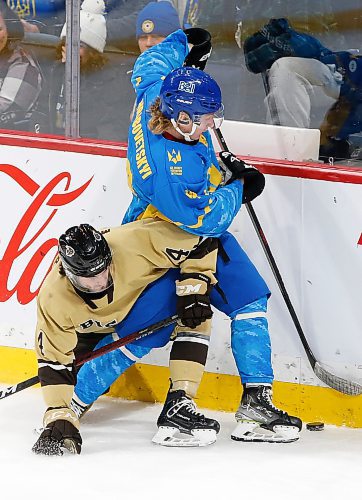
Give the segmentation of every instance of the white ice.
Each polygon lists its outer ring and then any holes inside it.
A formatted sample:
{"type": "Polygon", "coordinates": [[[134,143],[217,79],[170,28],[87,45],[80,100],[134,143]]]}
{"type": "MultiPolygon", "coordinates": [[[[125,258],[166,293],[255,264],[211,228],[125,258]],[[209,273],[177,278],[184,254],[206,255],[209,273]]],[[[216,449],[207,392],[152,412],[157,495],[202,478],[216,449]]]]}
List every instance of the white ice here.
{"type": "Polygon", "coordinates": [[[81,424],[83,447],[81,456],[65,455],[61,457],[42,457],[34,455],[30,450],[37,437],[32,430],[41,424],[44,406],[39,389],[28,389],[0,401],[0,499],[5,500],[49,499],[114,500],[152,499],[165,500],[251,500],[295,500],[299,499],[338,500],[345,498],[362,498],[360,473],[362,462],[362,430],[327,426],[323,432],[313,432],[303,429],[299,442],[287,444],[245,443],[232,441],[229,436],[234,424],[233,414],[205,410],[205,414],[218,419],[222,425],[217,443],[204,448],[167,448],[152,444],[150,441],[156,429],[155,423],[161,408],[160,404],[150,404],[102,397],[85,416],[81,424]]]}

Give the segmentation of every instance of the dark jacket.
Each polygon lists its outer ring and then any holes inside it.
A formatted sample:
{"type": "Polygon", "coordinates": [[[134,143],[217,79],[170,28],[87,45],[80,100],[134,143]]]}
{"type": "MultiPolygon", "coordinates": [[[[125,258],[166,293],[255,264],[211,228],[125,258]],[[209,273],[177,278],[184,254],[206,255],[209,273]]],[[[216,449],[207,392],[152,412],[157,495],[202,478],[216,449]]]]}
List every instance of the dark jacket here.
{"type": "MultiPolygon", "coordinates": [[[[103,69],[93,72],[81,73],[80,86],[80,135],[84,137],[121,142],[127,142],[130,115],[134,100],[134,93],[130,81],[131,76],[128,72],[133,68],[134,58],[116,54],[117,60],[110,61],[103,69]]],[[[64,82],[65,70],[65,65],[59,62],[54,66],[51,76],[49,107],[51,127],[51,133],[60,135],[64,135],[65,119],[65,86],[64,82]]]]}

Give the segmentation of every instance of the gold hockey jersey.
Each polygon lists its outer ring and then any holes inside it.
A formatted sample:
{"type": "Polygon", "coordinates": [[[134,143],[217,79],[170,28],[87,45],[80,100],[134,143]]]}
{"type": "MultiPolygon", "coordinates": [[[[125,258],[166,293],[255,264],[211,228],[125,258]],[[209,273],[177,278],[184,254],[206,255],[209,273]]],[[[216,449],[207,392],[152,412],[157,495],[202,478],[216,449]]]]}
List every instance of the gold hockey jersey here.
{"type": "Polygon", "coordinates": [[[203,273],[211,279],[211,284],[216,282],[214,275],[216,265],[217,245],[180,229],[174,225],[164,221],[151,219],[144,219],[121,226],[102,231],[112,251],[111,273],[113,280],[113,287],[109,293],[97,300],[85,301],[72,285],[66,276],[60,272],[61,268],[59,256],[55,261],[54,265],[41,287],[37,300],[37,321],[35,347],[38,359],[39,375],[46,406],[57,409],[45,413],[44,426],[53,419],[63,418],[71,421],[74,425],[79,425],[69,407],[76,379],[74,365],[74,350],[77,344],[77,333],[113,332],[115,326],[123,320],[148,284],[156,280],[166,273],[168,269],[179,267],[182,273],[203,273]]]}

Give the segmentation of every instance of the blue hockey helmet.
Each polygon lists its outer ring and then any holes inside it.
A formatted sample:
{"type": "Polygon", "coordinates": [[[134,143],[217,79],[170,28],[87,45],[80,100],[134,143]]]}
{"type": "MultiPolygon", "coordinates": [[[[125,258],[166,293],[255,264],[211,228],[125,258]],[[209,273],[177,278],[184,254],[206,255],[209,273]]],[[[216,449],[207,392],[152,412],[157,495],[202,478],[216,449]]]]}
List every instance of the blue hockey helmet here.
{"type": "Polygon", "coordinates": [[[201,70],[191,67],[183,67],[172,71],[165,79],[160,90],[161,111],[168,119],[177,121],[180,112],[184,112],[188,114],[193,122],[197,123],[199,117],[206,114],[214,113],[216,118],[223,118],[217,115],[223,114],[223,109],[221,91],[219,86],[211,76],[201,70]]]}

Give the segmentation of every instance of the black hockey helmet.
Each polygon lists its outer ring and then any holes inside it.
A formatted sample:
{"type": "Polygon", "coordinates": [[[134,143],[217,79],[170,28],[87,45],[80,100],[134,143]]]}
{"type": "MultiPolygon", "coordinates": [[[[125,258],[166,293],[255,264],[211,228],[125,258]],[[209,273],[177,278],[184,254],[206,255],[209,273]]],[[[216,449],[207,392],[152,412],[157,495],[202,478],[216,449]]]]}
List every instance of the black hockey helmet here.
{"type": "Polygon", "coordinates": [[[65,273],[76,288],[82,289],[75,277],[85,277],[90,278],[98,275],[104,271],[110,266],[112,259],[112,255],[110,247],[102,234],[87,223],[69,228],[59,239],[59,253],[65,273]]]}

